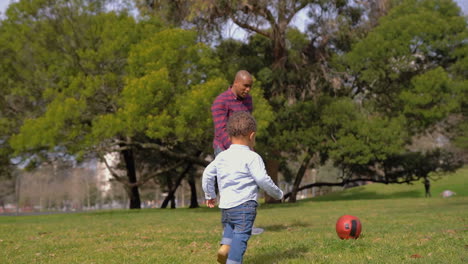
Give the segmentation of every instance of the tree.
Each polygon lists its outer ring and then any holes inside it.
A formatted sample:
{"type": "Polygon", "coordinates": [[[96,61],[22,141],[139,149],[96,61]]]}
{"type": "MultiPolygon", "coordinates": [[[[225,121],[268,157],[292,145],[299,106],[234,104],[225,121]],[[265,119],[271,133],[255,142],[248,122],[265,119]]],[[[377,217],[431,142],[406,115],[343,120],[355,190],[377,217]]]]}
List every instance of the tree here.
{"type": "MultiPolygon", "coordinates": [[[[468,154],[467,156],[468,148],[468,81],[466,77],[468,74],[468,46],[465,44],[457,47],[452,54],[452,59],[455,61],[453,65],[451,65],[449,73],[453,77],[454,81],[450,84],[460,87],[458,89],[462,91],[460,96],[461,106],[461,116],[460,120],[457,124],[453,130],[452,137],[454,140],[455,145],[464,151],[465,159],[466,163],[468,160],[468,154]]],[[[461,43],[465,43],[468,36],[468,32],[466,29],[463,33],[459,34],[458,39],[461,43]]]]}
{"type": "MultiPolygon", "coordinates": [[[[403,1],[398,3],[377,23],[377,15],[366,22],[366,12],[356,6],[322,6],[323,19],[318,19],[314,27],[309,28],[311,37],[310,42],[298,32],[290,29],[286,37],[290,48],[286,70],[289,89],[280,96],[269,97],[278,118],[270,125],[268,146],[281,146],[282,157],[299,163],[293,186],[293,195],[298,189],[305,169],[311,166],[315,167],[330,158],[339,164],[365,164],[375,159],[383,160],[398,155],[403,155],[412,133],[423,133],[452,114],[460,111],[463,85],[448,72],[452,67],[463,73],[463,68],[456,57],[463,58],[463,37],[466,32],[466,24],[455,4],[451,2],[427,1],[403,1]],[[437,27],[431,27],[433,17],[442,22],[437,27]],[[377,27],[369,32],[373,25],[377,27]]],[[[371,14],[385,14],[389,6],[385,2],[380,10],[371,14]]],[[[268,45],[264,45],[264,50],[268,51],[268,45]]]]}
{"type": "MultiPolygon", "coordinates": [[[[210,47],[198,42],[195,32],[179,29],[166,29],[155,19],[143,19],[138,22],[124,11],[106,11],[104,2],[97,3],[77,0],[70,2],[20,2],[11,6],[3,29],[8,32],[25,32],[17,41],[20,48],[12,51],[13,56],[25,59],[19,61],[14,74],[24,74],[27,78],[31,72],[42,72],[41,80],[31,77],[35,82],[24,83],[22,78],[15,78],[17,89],[32,90],[30,86],[38,84],[33,99],[30,116],[22,118],[14,136],[8,140],[17,153],[31,163],[49,153],[67,153],[79,160],[91,157],[100,157],[104,162],[106,153],[119,152],[121,163],[115,168],[109,167],[115,180],[123,184],[129,196],[131,208],[140,208],[138,187],[149,180],[185,165],[196,164],[207,165],[205,149],[210,149],[212,122],[209,107],[215,96],[229,85],[217,72],[219,61],[212,53],[210,47]],[[148,161],[143,158],[144,153],[154,153],[159,160],[148,161]],[[29,54],[32,70],[22,67],[21,62],[28,66],[25,54],[29,54]],[[37,40],[30,46],[29,39],[37,40]]],[[[257,88],[258,99],[256,115],[265,116],[259,124],[259,129],[265,129],[272,112],[261,96],[261,90],[257,88]]]]}
{"type": "MultiPolygon", "coordinates": [[[[207,1],[202,0],[186,1],[151,1],[133,0],[143,14],[163,17],[177,26],[191,26],[197,29],[201,37],[208,35],[215,35],[215,39],[219,40],[226,22],[231,21],[241,28],[253,34],[257,34],[267,39],[271,48],[271,64],[267,65],[271,69],[272,87],[266,90],[268,100],[271,95],[287,93],[292,87],[293,80],[288,76],[292,66],[290,62],[287,33],[293,28],[291,24],[294,17],[303,10],[308,10],[308,18],[313,21],[309,27],[311,38],[307,50],[299,51],[317,61],[323,61],[325,48],[329,46],[334,46],[339,49],[340,45],[345,46],[349,45],[349,40],[353,38],[352,28],[358,28],[363,19],[368,16],[374,24],[379,16],[385,13],[390,1],[366,1],[358,3],[351,3],[347,1],[307,1],[303,0],[251,1],[238,0],[220,1],[211,0],[207,1]],[[347,27],[349,29],[341,35],[336,33],[338,29],[343,29],[347,27]]],[[[308,85],[293,88],[306,89],[308,85]]]]}
{"type": "MultiPolygon", "coordinates": [[[[131,127],[140,126],[145,135],[151,139],[150,143],[133,142],[147,148],[152,148],[174,158],[181,159],[188,163],[181,168],[194,163],[204,165],[208,164],[204,158],[213,151],[211,146],[213,126],[210,110],[211,103],[220,92],[227,88],[228,84],[220,73],[218,57],[214,55],[212,50],[200,43],[196,43],[196,32],[177,29],[166,31],[136,46],[130,58],[132,71],[128,89],[132,93],[125,99],[128,104],[124,108],[122,117],[137,123],[131,127]],[[160,97],[154,98],[148,98],[148,93],[143,90],[154,86],[160,97]],[[156,83],[148,85],[148,82],[156,83]],[[154,58],[158,58],[157,63],[154,58]]],[[[256,108],[254,114],[259,120],[259,130],[264,131],[272,117],[272,112],[262,95],[262,91],[257,83],[252,92],[256,98],[256,108]]],[[[186,174],[181,170],[178,179],[170,189],[170,193],[174,193],[180,182],[186,174]]]]}
{"type": "Polygon", "coordinates": [[[9,155],[5,154],[0,156],[0,205],[2,208],[8,199],[10,197],[15,193],[16,181],[15,183],[16,178],[14,175],[14,169],[9,159],[9,155]]]}
{"type": "MultiPolygon", "coordinates": [[[[346,1],[317,2],[311,1],[136,1],[142,15],[136,20],[124,10],[107,11],[105,1],[72,0],[71,1],[21,1],[12,5],[0,27],[0,68],[6,73],[0,77],[1,90],[0,144],[8,144],[30,164],[53,153],[65,153],[81,159],[88,157],[102,157],[111,152],[120,153],[120,165],[109,167],[115,180],[124,185],[130,198],[131,209],[140,207],[138,187],[156,178],[167,185],[172,194],[186,176],[193,183],[191,168],[198,165],[205,166],[210,155],[213,126],[209,109],[214,97],[227,87],[234,73],[240,68],[248,69],[257,78],[252,92],[255,102],[254,115],[259,123],[259,152],[265,155],[269,169],[276,168],[287,160],[299,164],[294,179],[294,193],[298,192],[305,171],[330,159],[354,176],[365,168],[380,166],[394,157],[406,155],[405,145],[410,142],[410,133],[422,133],[452,114],[466,115],[466,44],[466,22],[453,2],[438,0],[406,0],[390,5],[388,1],[364,1],[357,4],[346,1]],[[200,41],[206,34],[186,28],[207,29],[212,33],[228,19],[253,33],[246,42],[219,41],[213,49],[200,41]],[[311,24],[304,34],[290,25],[291,19],[302,9],[308,9],[311,24]],[[172,26],[163,25],[159,18],[172,26]]],[[[453,133],[463,140],[463,132],[453,133]]]]}
{"type": "Polygon", "coordinates": [[[412,122],[407,124],[414,124],[414,129],[423,129],[446,116],[448,112],[455,110],[460,103],[456,99],[460,92],[459,87],[451,84],[447,72],[450,66],[454,64],[454,52],[463,46],[463,42],[460,38],[461,34],[466,34],[466,21],[461,15],[459,7],[452,1],[427,0],[423,1],[408,0],[402,2],[391,10],[388,15],[382,18],[378,26],[360,42],[353,46],[352,51],[342,57],[344,61],[339,61],[347,68],[342,70],[351,73],[348,77],[349,89],[353,91],[352,96],[370,104],[377,110],[394,116],[404,113],[412,122]],[[417,120],[423,118],[427,124],[422,124],[417,120]],[[427,85],[436,80],[435,84],[427,85]],[[438,107],[441,111],[434,111],[438,107]],[[419,111],[424,111],[424,113],[415,113],[419,111]],[[413,96],[419,94],[424,96],[413,96]]]}
{"type": "Polygon", "coordinates": [[[289,160],[294,160],[294,156],[298,157],[299,168],[296,173],[290,197],[289,202],[295,202],[295,194],[301,189],[300,185],[306,169],[310,167],[317,168],[331,158],[338,166],[343,163],[350,164],[366,164],[374,158],[384,159],[389,156],[403,153],[406,136],[403,120],[397,119],[390,119],[380,115],[371,115],[362,107],[349,98],[336,99],[323,97],[317,104],[311,101],[295,104],[285,116],[280,118],[290,118],[296,121],[282,126],[282,133],[279,139],[284,148],[289,154],[284,157],[289,160]]]}
{"type": "MultiPolygon", "coordinates": [[[[349,175],[384,175],[391,178],[393,183],[406,182],[426,177],[429,172],[414,172],[415,156],[420,160],[431,164],[419,164],[433,171],[440,170],[433,158],[437,154],[429,153],[408,153],[404,146],[411,141],[409,135],[413,133],[423,133],[451,114],[460,111],[463,86],[447,72],[454,63],[455,52],[463,46],[460,36],[466,35],[466,23],[460,15],[459,10],[454,3],[434,1],[402,1],[383,18],[375,29],[361,41],[355,44],[349,52],[343,55],[336,53],[335,58],[343,64],[335,67],[342,72],[350,72],[351,75],[342,80],[339,93],[351,99],[335,99],[329,104],[325,105],[321,116],[314,121],[322,127],[315,131],[324,136],[319,149],[324,149],[325,156],[332,159],[338,167],[345,171],[349,169],[349,175]],[[380,164],[391,163],[387,171],[398,170],[396,163],[391,162],[395,160],[406,160],[408,165],[402,173],[396,173],[391,176],[379,169],[380,164]],[[431,26],[434,17],[443,21],[435,28],[431,26]],[[367,168],[362,170],[353,170],[362,167],[367,168]],[[342,65],[349,67],[343,70],[342,65]]],[[[457,161],[448,162],[452,167],[449,171],[458,166],[457,161]]],[[[301,131],[308,131],[307,125],[301,131]]],[[[319,186],[315,184],[307,187],[319,186]]]]}
{"type": "MultiPolygon", "coordinates": [[[[24,159],[31,163],[40,158],[42,154],[50,152],[63,152],[84,156],[87,147],[84,135],[89,132],[93,114],[113,111],[116,103],[113,99],[116,93],[122,90],[126,61],[131,43],[138,40],[135,20],[124,12],[106,12],[104,1],[36,1],[32,3],[25,0],[12,4],[6,13],[8,17],[2,26],[4,30],[10,34],[21,32],[15,39],[15,46],[7,46],[17,61],[7,61],[13,72],[8,80],[15,89],[7,95],[25,102],[20,109],[26,114],[14,116],[25,123],[16,131],[17,135],[10,140],[11,144],[24,159]]],[[[12,101],[11,107],[15,107],[12,101]]]]}
{"type": "MultiPolygon", "coordinates": [[[[345,186],[350,183],[363,181],[388,184],[412,184],[412,182],[433,177],[440,177],[456,170],[463,164],[459,158],[455,157],[453,153],[438,149],[424,153],[418,152],[410,152],[389,156],[383,160],[374,159],[365,164],[350,164],[338,163],[343,172],[338,182],[318,182],[299,187],[299,190],[302,190],[318,186],[345,186]]],[[[285,194],[285,198],[292,198],[293,192],[285,194]]]]}
{"type": "MultiPolygon", "coordinates": [[[[270,126],[268,133],[264,138],[264,144],[259,144],[259,149],[266,158],[267,169],[272,178],[276,178],[282,147],[279,143],[284,129],[288,127],[294,127],[293,120],[287,118],[286,113],[291,113],[289,106],[308,100],[318,100],[321,95],[334,92],[332,84],[336,85],[336,79],[332,76],[328,62],[333,52],[339,52],[350,48],[350,43],[369,28],[366,21],[366,16],[373,25],[377,18],[386,11],[389,1],[381,1],[379,5],[374,1],[365,1],[357,4],[346,1],[334,1],[328,2],[284,0],[274,1],[144,1],[136,0],[137,5],[144,14],[161,16],[177,25],[192,26],[197,29],[202,38],[216,36],[222,29],[226,22],[230,21],[253,34],[247,45],[233,41],[221,42],[217,49],[224,61],[224,72],[231,74],[234,68],[244,67],[253,73],[264,85],[265,95],[276,113],[284,113],[286,124],[279,120],[270,126]],[[292,27],[291,21],[300,11],[307,9],[310,20],[314,22],[309,26],[308,35],[300,33],[292,27]]],[[[313,145],[304,149],[317,149],[313,145]]],[[[300,183],[301,174],[296,182],[300,183]]],[[[317,156],[308,154],[304,157],[317,156]]]]}

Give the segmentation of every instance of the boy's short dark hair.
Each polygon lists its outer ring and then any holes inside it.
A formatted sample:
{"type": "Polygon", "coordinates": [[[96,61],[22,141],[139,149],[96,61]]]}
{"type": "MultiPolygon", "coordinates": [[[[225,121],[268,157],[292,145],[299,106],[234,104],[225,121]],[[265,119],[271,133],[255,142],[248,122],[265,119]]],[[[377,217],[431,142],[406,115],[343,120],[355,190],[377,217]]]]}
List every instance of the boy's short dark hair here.
{"type": "Polygon", "coordinates": [[[232,114],[229,118],[226,129],[229,136],[232,137],[243,136],[247,136],[252,132],[256,132],[256,122],[253,116],[249,113],[244,111],[239,111],[241,112],[236,112],[232,114]]]}

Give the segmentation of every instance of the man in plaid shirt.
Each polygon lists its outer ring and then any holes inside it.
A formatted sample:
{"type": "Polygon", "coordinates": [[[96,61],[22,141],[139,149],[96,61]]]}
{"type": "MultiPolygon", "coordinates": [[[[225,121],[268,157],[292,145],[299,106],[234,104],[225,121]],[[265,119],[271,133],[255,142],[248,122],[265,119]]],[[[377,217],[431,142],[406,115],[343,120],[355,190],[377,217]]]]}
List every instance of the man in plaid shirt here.
{"type": "Polygon", "coordinates": [[[231,144],[229,137],[226,131],[226,125],[230,115],[235,112],[242,111],[246,111],[252,114],[253,106],[252,98],[249,93],[253,83],[253,79],[251,75],[248,71],[242,70],[236,74],[233,84],[224,92],[219,95],[212,104],[211,110],[213,118],[215,130],[215,134],[213,144],[214,152],[215,156],[222,151],[227,149],[231,144]]]}

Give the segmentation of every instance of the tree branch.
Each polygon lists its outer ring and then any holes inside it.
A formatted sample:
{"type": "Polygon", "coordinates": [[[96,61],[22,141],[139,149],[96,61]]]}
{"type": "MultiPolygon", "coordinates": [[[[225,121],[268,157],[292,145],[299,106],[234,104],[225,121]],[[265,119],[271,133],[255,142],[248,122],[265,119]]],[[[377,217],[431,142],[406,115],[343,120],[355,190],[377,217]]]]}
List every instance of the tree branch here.
{"type": "Polygon", "coordinates": [[[271,26],[273,27],[277,22],[276,23],[275,18],[272,13],[268,9],[266,5],[265,7],[259,10],[261,15],[263,15],[267,21],[269,21],[271,26]]]}
{"type": "Polygon", "coordinates": [[[158,176],[159,175],[175,169],[181,166],[184,162],[185,161],[180,161],[170,166],[160,169],[153,173],[149,173],[142,176],[140,178],[137,182],[132,184],[128,184],[128,186],[132,187],[136,186],[140,186],[147,182],[148,181],[158,176]]]}
{"type": "Polygon", "coordinates": [[[270,39],[274,39],[273,38],[272,34],[266,31],[264,31],[256,27],[250,25],[244,22],[242,22],[233,15],[231,15],[229,16],[234,23],[240,27],[257,33],[266,37],[270,39]]]}
{"type": "Polygon", "coordinates": [[[140,146],[143,148],[151,149],[155,149],[174,159],[180,159],[199,165],[204,167],[208,166],[210,162],[204,159],[198,157],[194,157],[194,156],[181,153],[174,152],[166,147],[153,143],[141,143],[135,142],[133,143],[140,146]]]}
{"type": "MultiPolygon", "coordinates": [[[[324,182],[318,182],[310,184],[305,185],[298,188],[298,191],[300,191],[314,187],[331,186],[343,186],[349,183],[361,181],[368,181],[376,183],[393,184],[410,184],[412,180],[404,180],[400,181],[396,180],[388,181],[388,182],[384,180],[377,180],[366,178],[357,178],[359,179],[355,179],[345,180],[341,182],[336,183],[324,182]]],[[[293,192],[289,192],[285,194],[283,199],[285,200],[289,198],[293,192]]]]}
{"type": "Polygon", "coordinates": [[[106,167],[111,174],[113,178],[115,178],[117,181],[127,185],[128,183],[128,181],[124,180],[124,178],[118,175],[115,171],[108,163],[106,158],[100,153],[97,154],[100,156],[101,160],[103,160],[106,167]]]}
{"type": "Polygon", "coordinates": [[[197,156],[180,153],[175,152],[164,146],[154,143],[146,143],[134,141],[130,143],[126,141],[116,140],[115,139],[114,143],[117,147],[112,148],[112,152],[122,151],[130,148],[130,145],[136,145],[141,147],[145,149],[154,149],[159,151],[163,153],[167,156],[174,159],[181,159],[204,167],[208,166],[210,162],[197,156]],[[117,146],[122,143],[126,145],[125,147],[117,146]]]}

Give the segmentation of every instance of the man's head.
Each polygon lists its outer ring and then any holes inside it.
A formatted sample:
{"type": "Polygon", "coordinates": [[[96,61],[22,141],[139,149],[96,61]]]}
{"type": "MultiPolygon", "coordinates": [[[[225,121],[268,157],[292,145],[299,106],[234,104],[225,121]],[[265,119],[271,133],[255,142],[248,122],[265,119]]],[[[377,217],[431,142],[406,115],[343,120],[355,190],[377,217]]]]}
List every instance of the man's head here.
{"type": "Polygon", "coordinates": [[[253,148],[255,144],[255,138],[257,126],[256,127],[256,122],[254,118],[251,114],[247,112],[242,111],[240,112],[234,112],[229,118],[226,128],[227,132],[230,137],[233,144],[239,144],[246,145],[253,148]]]}
{"type": "Polygon", "coordinates": [[[253,79],[251,75],[248,71],[242,70],[238,72],[237,73],[235,77],[234,82],[232,86],[232,90],[236,95],[237,97],[241,98],[245,98],[249,93],[253,83],[253,79]]]}

